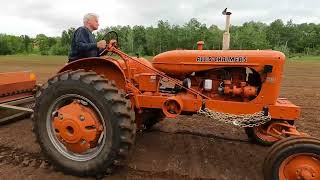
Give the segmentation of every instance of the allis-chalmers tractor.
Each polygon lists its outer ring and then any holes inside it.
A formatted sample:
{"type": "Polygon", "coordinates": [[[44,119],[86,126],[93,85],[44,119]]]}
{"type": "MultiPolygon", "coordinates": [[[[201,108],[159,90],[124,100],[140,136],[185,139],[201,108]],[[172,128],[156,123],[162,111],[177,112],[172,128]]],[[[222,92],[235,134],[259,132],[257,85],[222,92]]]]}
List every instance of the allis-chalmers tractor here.
{"type": "MultiPolygon", "coordinates": [[[[121,51],[117,45],[117,34],[109,31],[104,38],[110,42],[101,57],[81,59],[65,65],[59,72],[39,88],[35,94],[35,104],[33,117],[34,131],[44,154],[52,163],[57,168],[69,174],[80,176],[91,176],[102,175],[125,159],[134,143],[137,130],[147,129],[167,117],[174,118],[180,115],[191,115],[196,114],[244,128],[250,140],[263,145],[273,145],[264,161],[264,176],[266,180],[292,180],[297,179],[320,180],[320,141],[298,131],[294,125],[295,120],[299,118],[300,108],[283,98],[279,98],[280,88],[285,60],[284,53],[270,50],[203,50],[203,42],[198,42],[198,50],[175,50],[159,54],[153,58],[152,63],[144,58],[132,57],[121,51]],[[106,54],[112,53],[121,57],[116,59],[106,54]],[[113,33],[116,37],[110,40],[113,33]]],[[[14,82],[5,74],[0,76],[0,107],[15,108],[19,110],[27,110],[15,106],[11,102],[21,101],[29,97],[35,84],[34,74],[24,73],[20,82],[14,82]]]]}
{"type": "Polygon", "coordinates": [[[298,131],[294,125],[295,120],[299,118],[300,108],[283,98],[278,98],[285,60],[284,53],[268,50],[203,50],[203,42],[198,42],[198,50],[176,50],[165,52],[154,57],[152,63],[144,58],[131,57],[120,50],[117,46],[117,40],[111,40],[104,52],[119,55],[119,60],[108,56],[81,59],[66,65],[54,76],[38,90],[35,96],[36,100],[34,111],[34,130],[38,141],[45,155],[59,169],[67,173],[80,176],[91,176],[102,174],[125,158],[134,143],[137,129],[149,128],[166,117],[174,118],[180,115],[188,115],[197,114],[245,128],[247,135],[252,141],[265,145],[270,145],[279,141],[271,150],[266,159],[264,171],[266,179],[295,179],[299,177],[306,179],[320,179],[320,141],[298,131]]]}

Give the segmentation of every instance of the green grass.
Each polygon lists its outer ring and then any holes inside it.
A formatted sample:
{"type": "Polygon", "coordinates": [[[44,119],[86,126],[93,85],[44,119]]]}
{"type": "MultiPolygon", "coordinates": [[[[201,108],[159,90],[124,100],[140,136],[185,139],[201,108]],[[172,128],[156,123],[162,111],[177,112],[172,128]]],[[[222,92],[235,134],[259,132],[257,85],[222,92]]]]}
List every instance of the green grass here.
{"type": "Polygon", "coordinates": [[[152,60],[154,56],[144,56],[142,57],[148,60],[152,60]]]}
{"type": "Polygon", "coordinates": [[[305,61],[320,61],[320,56],[296,56],[289,58],[290,60],[305,61]]]}
{"type": "Polygon", "coordinates": [[[27,62],[34,61],[44,61],[42,60],[49,61],[67,61],[67,56],[50,56],[32,55],[8,55],[6,56],[0,56],[0,62],[1,60],[8,61],[29,61],[27,62]]]}

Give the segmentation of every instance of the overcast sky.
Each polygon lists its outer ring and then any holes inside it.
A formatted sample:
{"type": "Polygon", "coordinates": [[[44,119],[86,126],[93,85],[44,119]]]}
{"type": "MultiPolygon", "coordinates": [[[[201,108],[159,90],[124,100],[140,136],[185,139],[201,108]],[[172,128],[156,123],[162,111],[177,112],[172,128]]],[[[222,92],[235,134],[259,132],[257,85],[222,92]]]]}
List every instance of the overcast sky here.
{"type": "Polygon", "coordinates": [[[225,20],[221,14],[222,10],[227,7],[233,12],[232,21],[232,25],[240,25],[245,22],[250,21],[259,21],[269,23],[277,19],[282,19],[285,21],[292,19],[294,23],[300,23],[307,22],[320,23],[320,0],[223,0],[49,0],[4,0],[0,2],[0,33],[19,35],[26,34],[34,37],[37,34],[43,33],[49,36],[59,36],[63,30],[72,27],[77,27],[82,25],[82,18],[85,13],[92,12],[99,14],[100,18],[100,28],[117,25],[156,25],[158,20],[167,20],[172,24],[183,24],[192,18],[197,18],[199,21],[208,25],[214,24],[223,27],[225,20]]]}

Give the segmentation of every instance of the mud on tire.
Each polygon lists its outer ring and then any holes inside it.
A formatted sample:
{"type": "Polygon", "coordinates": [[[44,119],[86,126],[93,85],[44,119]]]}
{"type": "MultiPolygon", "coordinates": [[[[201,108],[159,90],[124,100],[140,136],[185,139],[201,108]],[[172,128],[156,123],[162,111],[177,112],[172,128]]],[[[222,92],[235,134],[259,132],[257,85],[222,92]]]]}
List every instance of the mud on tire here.
{"type": "Polygon", "coordinates": [[[57,169],[69,174],[77,176],[97,176],[105,174],[105,172],[116,165],[122,160],[124,160],[133,144],[134,144],[136,130],[134,110],[132,110],[130,101],[125,98],[125,94],[118,90],[113,82],[107,80],[98,75],[94,72],[86,72],[83,70],[71,71],[61,73],[50,79],[40,89],[36,94],[36,101],[33,120],[34,126],[34,130],[37,140],[41,147],[43,153],[46,157],[57,169]],[[67,157],[60,152],[55,146],[49,135],[47,128],[47,122],[52,118],[49,113],[50,107],[55,100],[67,94],[75,94],[90,100],[97,108],[103,118],[99,121],[105,125],[106,133],[102,140],[101,150],[93,158],[83,161],[78,161],[67,157]]]}

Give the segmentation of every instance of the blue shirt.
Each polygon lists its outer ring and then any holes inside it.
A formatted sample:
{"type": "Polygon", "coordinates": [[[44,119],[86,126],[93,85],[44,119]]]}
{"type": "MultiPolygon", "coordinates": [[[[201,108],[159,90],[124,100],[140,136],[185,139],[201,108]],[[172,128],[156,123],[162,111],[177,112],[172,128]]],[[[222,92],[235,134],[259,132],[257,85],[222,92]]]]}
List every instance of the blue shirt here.
{"type": "Polygon", "coordinates": [[[75,61],[75,60],[83,58],[94,57],[98,57],[99,50],[97,47],[97,43],[95,38],[91,31],[87,28],[83,26],[81,27],[80,27],[74,32],[73,37],[71,44],[71,50],[69,54],[69,62],[75,61]]]}

